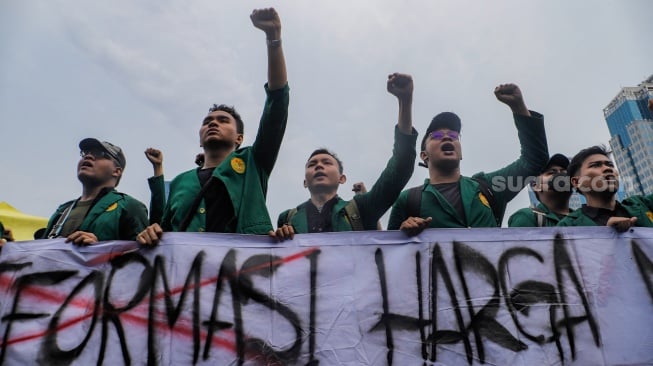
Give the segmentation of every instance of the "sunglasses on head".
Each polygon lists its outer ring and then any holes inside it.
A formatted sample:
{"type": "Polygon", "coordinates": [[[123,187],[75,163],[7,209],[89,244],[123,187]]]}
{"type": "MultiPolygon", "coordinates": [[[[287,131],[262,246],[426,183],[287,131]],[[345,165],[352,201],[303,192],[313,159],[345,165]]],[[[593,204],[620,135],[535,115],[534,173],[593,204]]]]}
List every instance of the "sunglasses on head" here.
{"type": "Polygon", "coordinates": [[[445,138],[446,137],[448,137],[453,140],[458,140],[460,135],[459,132],[453,131],[446,131],[438,130],[430,133],[429,135],[432,139],[437,140],[441,140],[445,138]]]}

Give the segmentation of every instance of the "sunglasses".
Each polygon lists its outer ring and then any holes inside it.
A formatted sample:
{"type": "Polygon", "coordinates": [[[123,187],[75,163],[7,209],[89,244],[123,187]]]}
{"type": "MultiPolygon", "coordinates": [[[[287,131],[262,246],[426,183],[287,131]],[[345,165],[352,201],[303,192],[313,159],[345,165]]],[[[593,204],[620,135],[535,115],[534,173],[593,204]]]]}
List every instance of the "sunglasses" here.
{"type": "Polygon", "coordinates": [[[434,131],[429,134],[430,137],[435,140],[441,140],[445,138],[446,137],[448,137],[453,140],[458,140],[460,135],[458,132],[454,131],[447,131],[437,130],[439,131],[434,131]]]}
{"type": "Polygon", "coordinates": [[[106,159],[113,160],[117,164],[119,165],[117,160],[114,156],[107,152],[102,150],[80,150],[80,155],[82,158],[88,155],[92,156],[96,159],[106,159]]]}

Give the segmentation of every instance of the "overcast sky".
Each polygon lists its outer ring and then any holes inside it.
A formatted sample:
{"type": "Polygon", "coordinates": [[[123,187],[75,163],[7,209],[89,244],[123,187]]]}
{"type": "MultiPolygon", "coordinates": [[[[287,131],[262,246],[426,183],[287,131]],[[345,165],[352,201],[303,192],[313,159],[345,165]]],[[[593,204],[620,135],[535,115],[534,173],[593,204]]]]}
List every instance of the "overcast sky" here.
{"type": "MultiPolygon", "coordinates": [[[[274,6],[280,14],[291,94],[288,126],[277,163],[270,179],[268,206],[273,223],[280,212],[306,200],[309,196],[303,185],[304,164],[310,152],[319,146],[335,150],[343,161],[348,181],[340,190],[340,195],[349,200],[353,182],[364,181],[370,188],[390,157],[397,112],[397,100],[384,89],[388,73],[405,72],[414,76],[414,125],[421,137],[431,118],[441,111],[453,111],[462,118],[463,175],[498,169],[518,158],[519,148],[510,110],[493,97],[494,86],[512,81],[521,87],[528,107],[544,114],[550,151],[572,155],[585,146],[608,142],[609,136],[602,110],[623,86],[635,86],[653,73],[653,4],[650,0],[502,1],[385,1],[230,1],[202,0],[186,1],[146,0],[140,1],[4,0],[0,2],[0,199],[27,213],[49,217],[59,204],[81,195],[81,185],[77,179],[78,141],[89,136],[121,145],[127,157],[127,168],[118,188],[149,205],[147,179],[153,172],[142,151],[151,146],[163,150],[166,179],[194,167],[194,155],[200,151],[198,129],[211,103],[234,104],[245,120],[245,146],[253,141],[263,105],[266,76],[265,34],[252,26],[248,16],[254,8],[274,6]]],[[[507,215],[529,204],[524,191],[508,207],[507,215]]],[[[427,175],[426,169],[417,167],[408,187],[420,184],[427,175]]]]}

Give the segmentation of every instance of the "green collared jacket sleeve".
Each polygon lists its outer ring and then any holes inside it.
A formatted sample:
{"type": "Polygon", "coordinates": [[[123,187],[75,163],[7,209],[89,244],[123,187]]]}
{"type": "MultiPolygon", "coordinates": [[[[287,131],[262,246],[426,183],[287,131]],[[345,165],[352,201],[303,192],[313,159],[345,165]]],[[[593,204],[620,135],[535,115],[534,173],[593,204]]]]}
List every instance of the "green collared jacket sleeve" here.
{"type": "Polygon", "coordinates": [[[529,182],[527,178],[537,176],[548,161],[549,157],[548,147],[544,123],[542,115],[530,110],[531,116],[514,115],[514,120],[518,133],[518,137],[520,144],[520,154],[519,158],[507,166],[498,170],[488,173],[479,172],[472,177],[479,179],[484,179],[493,191],[495,195],[495,201],[498,206],[499,212],[504,213],[507,205],[529,182]]]}
{"type": "Polygon", "coordinates": [[[162,175],[160,176],[155,176],[148,178],[148,183],[150,190],[151,194],[150,205],[150,214],[149,223],[152,224],[157,223],[161,223],[162,218],[166,202],[165,191],[165,185],[164,176],[162,175]]]}
{"type": "Polygon", "coordinates": [[[382,173],[375,183],[367,193],[354,196],[360,213],[365,230],[377,230],[377,222],[383,215],[393,204],[413,174],[415,164],[417,132],[414,128],[409,136],[403,133],[395,126],[395,140],[393,149],[393,153],[382,173]]]}

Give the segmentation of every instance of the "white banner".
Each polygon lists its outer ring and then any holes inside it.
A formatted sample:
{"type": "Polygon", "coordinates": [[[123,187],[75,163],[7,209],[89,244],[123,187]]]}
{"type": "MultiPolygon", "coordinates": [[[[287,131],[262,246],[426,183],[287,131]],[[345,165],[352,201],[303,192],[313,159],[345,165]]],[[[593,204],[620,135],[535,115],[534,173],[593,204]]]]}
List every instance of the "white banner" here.
{"type": "Polygon", "coordinates": [[[653,365],[653,229],[637,228],[619,236],[611,228],[592,228],[490,229],[433,229],[411,239],[400,232],[373,232],[306,234],[282,244],[274,244],[266,236],[166,233],[160,247],[142,250],[134,242],[110,242],[79,249],[56,239],[6,244],[0,256],[0,364],[93,365],[147,364],[158,365],[493,365],[653,365]]]}

